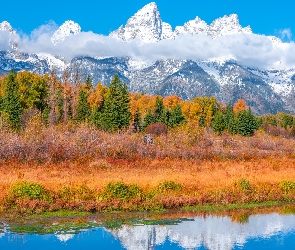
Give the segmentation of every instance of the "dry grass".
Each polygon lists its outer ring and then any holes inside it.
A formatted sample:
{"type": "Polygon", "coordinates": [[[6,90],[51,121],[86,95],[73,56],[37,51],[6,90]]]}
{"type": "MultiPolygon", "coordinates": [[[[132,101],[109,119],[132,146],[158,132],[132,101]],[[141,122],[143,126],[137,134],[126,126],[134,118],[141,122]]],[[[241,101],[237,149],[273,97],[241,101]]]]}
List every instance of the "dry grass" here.
{"type": "MultiPolygon", "coordinates": [[[[148,209],[156,204],[165,208],[175,208],[187,205],[206,204],[225,204],[288,200],[295,200],[295,191],[292,186],[295,181],[295,168],[294,140],[281,137],[276,137],[259,132],[252,137],[231,136],[227,134],[217,136],[210,132],[199,129],[193,130],[184,128],[156,137],[153,145],[146,145],[143,141],[143,134],[136,134],[128,132],[115,133],[111,134],[85,126],[76,126],[68,124],[67,126],[53,127],[46,128],[33,126],[22,133],[16,134],[4,130],[0,132],[1,139],[0,144],[0,201],[4,199],[10,187],[21,180],[40,184],[45,188],[57,195],[66,187],[77,191],[81,186],[86,187],[97,197],[108,183],[115,182],[123,182],[127,184],[137,184],[142,192],[147,198],[153,192],[153,201],[148,198],[142,200],[134,199],[131,203],[114,200],[109,203],[94,199],[83,206],[90,210],[98,206],[102,209],[111,206],[115,209],[135,209],[140,206],[144,209],[148,209]],[[157,192],[157,186],[166,181],[173,181],[181,185],[183,189],[165,193],[157,192]],[[286,194],[280,185],[285,181],[291,181],[291,192],[286,194]]],[[[45,209],[51,206],[46,203],[25,200],[19,202],[18,207],[26,206],[33,207],[43,206],[45,209]]],[[[55,207],[64,206],[71,208],[81,207],[78,202],[66,204],[58,198],[55,207]]],[[[78,198],[79,202],[83,202],[83,198],[78,198]]]]}
{"type": "Polygon", "coordinates": [[[82,184],[87,185],[90,189],[100,191],[108,182],[119,181],[129,184],[136,183],[144,190],[149,190],[154,188],[160,183],[166,180],[173,181],[182,184],[184,188],[183,193],[192,194],[216,190],[230,189],[242,179],[248,180],[253,186],[266,185],[276,185],[283,181],[291,180],[295,180],[295,158],[287,157],[268,157],[270,158],[245,160],[207,160],[203,161],[195,160],[173,160],[165,159],[161,160],[153,159],[146,159],[135,161],[107,159],[97,159],[89,163],[81,164],[66,162],[56,164],[50,163],[43,165],[35,165],[15,163],[5,163],[0,166],[0,190],[7,190],[9,186],[21,180],[38,183],[50,190],[57,191],[65,186],[74,187],[78,186],[82,184]]]}

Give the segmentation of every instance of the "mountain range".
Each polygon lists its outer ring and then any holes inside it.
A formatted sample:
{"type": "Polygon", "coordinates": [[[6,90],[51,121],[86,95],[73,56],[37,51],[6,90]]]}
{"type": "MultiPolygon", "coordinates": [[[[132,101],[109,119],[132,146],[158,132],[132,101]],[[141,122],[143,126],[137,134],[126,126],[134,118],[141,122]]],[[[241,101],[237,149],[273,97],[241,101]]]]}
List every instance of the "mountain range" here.
{"type": "MultiPolygon", "coordinates": [[[[7,45],[0,46],[0,75],[5,74],[12,69],[19,71],[26,70],[43,75],[55,69],[60,76],[66,68],[73,74],[78,71],[83,81],[87,75],[91,76],[94,83],[101,82],[108,86],[114,74],[118,74],[121,80],[125,81],[130,91],[164,95],[177,95],[184,99],[191,99],[197,96],[216,96],[219,101],[227,103],[234,103],[239,99],[243,98],[256,114],[274,113],[280,111],[295,113],[295,67],[284,67],[279,60],[270,67],[261,66],[259,61],[253,64],[245,63],[246,54],[238,58],[230,53],[216,56],[218,48],[200,48],[194,44],[186,43],[192,39],[211,44],[218,44],[222,47],[234,47],[236,39],[241,38],[250,43],[254,39],[256,43],[261,43],[261,36],[253,33],[250,26],[241,27],[237,14],[233,14],[219,18],[208,24],[198,17],[172,29],[171,25],[162,21],[157,4],[153,2],[144,7],[127,20],[126,24],[121,26],[106,37],[96,36],[90,32],[83,32],[79,24],[72,21],[67,21],[57,29],[50,33],[49,45],[34,52],[34,45],[28,48],[23,45],[26,40],[21,38],[6,20],[0,23],[0,39],[7,41],[7,45]],[[94,39],[106,39],[116,44],[112,50],[123,48],[119,55],[104,55],[103,48],[98,41],[92,49],[93,41],[83,41],[85,35],[94,39]],[[208,58],[192,56],[162,56],[170,45],[175,46],[175,51],[180,46],[182,51],[190,50],[200,54],[204,49],[209,54],[208,58]],[[70,57],[63,56],[64,50],[73,50],[70,43],[79,44],[83,43],[88,48],[96,53],[83,53],[70,57]],[[134,51],[147,50],[150,57],[143,58],[132,53],[124,53],[124,49],[129,46],[137,49],[134,51]],[[152,55],[157,53],[157,48],[161,53],[158,59],[152,55]]],[[[278,38],[273,36],[263,36],[263,40],[272,50],[283,51],[287,50],[287,45],[278,38]]],[[[41,40],[42,36],[37,39],[41,40]]]]}

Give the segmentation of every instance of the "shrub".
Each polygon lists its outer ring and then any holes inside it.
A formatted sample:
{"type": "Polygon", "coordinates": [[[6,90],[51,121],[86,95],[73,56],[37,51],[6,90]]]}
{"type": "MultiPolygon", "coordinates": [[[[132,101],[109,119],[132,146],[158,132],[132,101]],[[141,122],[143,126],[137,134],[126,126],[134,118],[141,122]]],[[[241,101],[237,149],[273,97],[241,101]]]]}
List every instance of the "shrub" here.
{"type": "Polygon", "coordinates": [[[248,180],[244,179],[243,179],[238,183],[240,188],[241,188],[241,190],[245,192],[245,191],[249,191],[251,188],[250,182],[248,180]]]}
{"type": "Polygon", "coordinates": [[[173,181],[164,181],[159,184],[157,189],[161,192],[174,191],[178,191],[182,189],[182,188],[181,184],[177,183],[173,181]]]}
{"type": "Polygon", "coordinates": [[[136,184],[126,185],[125,183],[121,182],[112,182],[108,184],[107,185],[104,189],[101,195],[102,198],[107,200],[112,199],[120,199],[126,201],[127,201],[133,198],[140,197],[141,197],[142,193],[140,189],[136,184]]]}
{"type": "Polygon", "coordinates": [[[37,183],[32,183],[24,181],[17,183],[11,187],[9,194],[10,198],[14,200],[21,200],[26,199],[33,200],[50,201],[51,197],[49,191],[47,190],[41,185],[37,183]]]}
{"type": "Polygon", "coordinates": [[[284,193],[287,194],[294,190],[295,190],[295,181],[284,181],[280,183],[280,186],[284,193]]]}
{"type": "Polygon", "coordinates": [[[150,124],[146,129],[145,131],[147,134],[160,135],[162,134],[167,135],[168,131],[168,127],[164,123],[158,122],[156,123],[150,124]]]}

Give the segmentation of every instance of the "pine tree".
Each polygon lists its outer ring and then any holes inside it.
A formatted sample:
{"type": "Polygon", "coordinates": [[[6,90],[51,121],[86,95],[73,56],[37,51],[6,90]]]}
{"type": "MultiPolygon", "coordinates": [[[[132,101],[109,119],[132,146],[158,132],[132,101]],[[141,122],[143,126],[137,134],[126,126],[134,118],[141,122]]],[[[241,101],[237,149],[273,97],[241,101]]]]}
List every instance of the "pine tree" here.
{"type": "Polygon", "coordinates": [[[150,109],[149,108],[145,117],[144,116],[143,129],[144,129],[151,124],[156,122],[155,119],[155,118],[150,109]]]}
{"type": "Polygon", "coordinates": [[[115,75],[109,87],[109,91],[104,101],[103,106],[103,110],[102,119],[103,127],[107,130],[114,131],[130,127],[128,126],[131,119],[130,104],[129,96],[126,84],[122,84],[118,76],[119,75],[115,75]]]}
{"type": "Polygon", "coordinates": [[[103,126],[102,121],[102,113],[97,106],[95,106],[92,111],[90,118],[91,123],[97,127],[97,128],[101,128],[103,126]]]}
{"type": "Polygon", "coordinates": [[[224,114],[222,112],[218,111],[215,115],[213,119],[212,126],[212,127],[214,131],[215,132],[219,135],[221,135],[225,129],[226,127],[226,123],[224,118],[224,114]]]}
{"type": "Polygon", "coordinates": [[[90,115],[91,115],[91,109],[87,99],[88,99],[88,95],[85,89],[83,88],[81,88],[81,89],[78,96],[78,100],[76,113],[75,120],[78,122],[84,122],[88,120],[90,115]]]}
{"type": "Polygon", "coordinates": [[[159,122],[166,123],[166,119],[167,119],[166,117],[165,108],[163,103],[163,99],[157,96],[156,100],[155,111],[155,122],[159,122]]]}
{"type": "Polygon", "coordinates": [[[234,115],[232,116],[230,116],[228,123],[227,130],[228,128],[228,132],[232,135],[235,135],[239,133],[239,122],[238,118],[234,115]]]}
{"type": "Polygon", "coordinates": [[[238,133],[244,136],[251,136],[253,135],[255,130],[258,128],[256,119],[252,112],[250,108],[247,110],[243,110],[238,113],[238,133]]]}
{"type": "Polygon", "coordinates": [[[12,70],[11,70],[7,78],[6,83],[6,87],[3,99],[2,107],[3,111],[7,114],[10,126],[14,129],[19,129],[20,125],[22,111],[23,109],[21,105],[19,88],[18,83],[16,79],[16,72],[12,70]]]}
{"type": "Polygon", "coordinates": [[[178,104],[173,108],[171,109],[170,114],[171,115],[167,115],[168,117],[168,126],[171,127],[177,126],[183,124],[185,122],[185,118],[182,112],[181,106],[178,104]]]}
{"type": "Polygon", "coordinates": [[[134,132],[138,132],[142,131],[142,121],[141,114],[139,108],[137,108],[133,119],[133,128],[134,132]]]}
{"type": "Polygon", "coordinates": [[[88,75],[85,82],[87,90],[91,90],[93,87],[92,81],[90,75],[88,75]]]}

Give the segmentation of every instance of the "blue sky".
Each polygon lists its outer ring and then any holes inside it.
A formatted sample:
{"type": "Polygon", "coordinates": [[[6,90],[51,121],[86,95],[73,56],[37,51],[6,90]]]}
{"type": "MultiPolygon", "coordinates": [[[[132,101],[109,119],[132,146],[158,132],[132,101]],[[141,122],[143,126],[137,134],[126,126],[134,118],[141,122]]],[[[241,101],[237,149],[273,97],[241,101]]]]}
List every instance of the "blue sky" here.
{"type": "MultiPolygon", "coordinates": [[[[29,34],[34,29],[52,20],[60,26],[65,20],[72,20],[80,24],[83,31],[92,31],[99,34],[103,34],[107,35],[110,31],[117,29],[121,24],[125,24],[128,18],[145,5],[151,2],[147,0],[121,0],[103,1],[85,0],[81,1],[57,0],[44,1],[30,0],[25,1],[19,0],[14,0],[13,3],[9,0],[1,0],[1,7],[0,22],[5,20],[10,22],[13,27],[19,31],[29,34]]],[[[238,14],[242,26],[250,25],[254,33],[260,34],[280,36],[280,30],[288,29],[295,34],[295,18],[294,11],[295,5],[294,1],[288,0],[273,1],[241,0],[212,0],[208,1],[202,0],[183,0],[179,1],[173,0],[155,0],[158,5],[163,21],[170,23],[173,28],[177,25],[183,25],[184,22],[193,19],[197,16],[209,23],[219,17],[233,13],[238,14]]]]}

